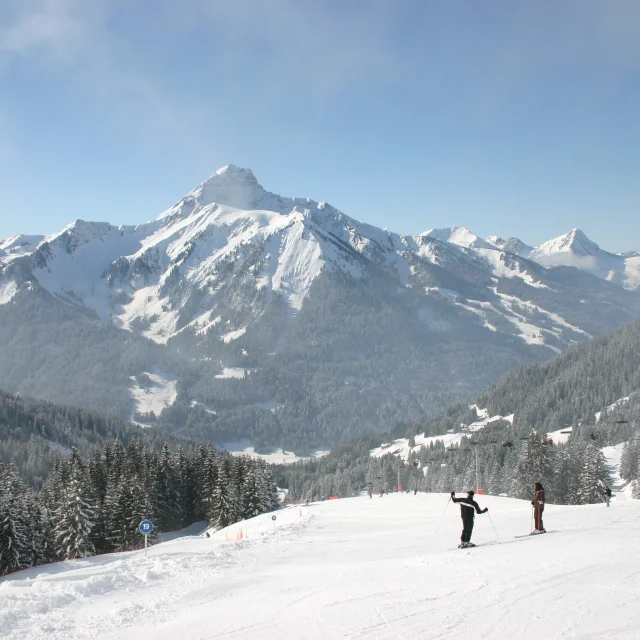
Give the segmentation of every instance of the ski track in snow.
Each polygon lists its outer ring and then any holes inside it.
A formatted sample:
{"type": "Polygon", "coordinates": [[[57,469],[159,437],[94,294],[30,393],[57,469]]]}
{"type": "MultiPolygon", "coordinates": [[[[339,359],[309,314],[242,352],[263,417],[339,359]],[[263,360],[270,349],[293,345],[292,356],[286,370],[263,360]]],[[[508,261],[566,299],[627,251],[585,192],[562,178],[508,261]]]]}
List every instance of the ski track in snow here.
{"type": "MultiPolygon", "coordinates": [[[[394,638],[561,640],[577,639],[640,638],[640,558],[628,552],[640,534],[640,501],[625,500],[611,506],[546,506],[545,525],[557,531],[553,535],[514,539],[530,527],[529,502],[489,496],[479,496],[480,506],[488,506],[502,543],[466,550],[451,550],[460,533],[460,509],[449,503],[437,534],[433,533],[448,501],[444,494],[398,494],[372,499],[360,497],[279,510],[275,527],[268,514],[243,523],[244,540],[233,543],[240,524],[214,534],[212,538],[186,537],[152,547],[146,560],[141,551],[62,563],[28,570],[0,580],[0,627],[8,640],[99,638],[109,640],[148,637],[167,640],[186,635],[191,639],[308,639],[365,638],[383,640],[394,638]]],[[[488,516],[477,516],[473,539],[479,544],[497,540],[488,516]]]]}

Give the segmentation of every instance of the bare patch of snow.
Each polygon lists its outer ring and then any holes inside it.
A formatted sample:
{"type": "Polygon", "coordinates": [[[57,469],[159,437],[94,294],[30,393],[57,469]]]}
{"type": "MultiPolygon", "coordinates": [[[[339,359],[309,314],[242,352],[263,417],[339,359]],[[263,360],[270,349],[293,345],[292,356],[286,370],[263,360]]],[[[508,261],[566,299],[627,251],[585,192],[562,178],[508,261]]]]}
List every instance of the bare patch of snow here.
{"type": "Polygon", "coordinates": [[[13,280],[3,285],[0,285],[0,305],[8,304],[13,299],[16,294],[18,290],[17,284],[13,280]]]}
{"type": "Polygon", "coordinates": [[[220,336],[220,338],[223,342],[227,344],[243,336],[246,332],[247,327],[246,326],[236,330],[227,333],[220,336]]]}
{"type": "Polygon", "coordinates": [[[177,397],[177,378],[168,374],[157,372],[146,372],[142,375],[147,377],[149,381],[147,385],[140,386],[135,376],[131,376],[132,384],[130,391],[135,404],[135,411],[139,413],[148,413],[152,412],[158,416],[167,407],[171,406],[175,401],[177,397]]]}
{"type": "Polygon", "coordinates": [[[247,375],[247,371],[243,368],[235,367],[224,367],[222,373],[213,376],[217,379],[243,379],[247,375]]]}
{"type": "Polygon", "coordinates": [[[279,448],[274,449],[267,454],[256,453],[255,449],[250,441],[245,439],[237,442],[223,443],[223,448],[234,456],[240,456],[245,455],[252,458],[261,459],[270,464],[290,464],[305,460],[309,460],[327,455],[330,451],[315,451],[308,457],[303,457],[297,456],[293,451],[284,451],[279,448]]]}

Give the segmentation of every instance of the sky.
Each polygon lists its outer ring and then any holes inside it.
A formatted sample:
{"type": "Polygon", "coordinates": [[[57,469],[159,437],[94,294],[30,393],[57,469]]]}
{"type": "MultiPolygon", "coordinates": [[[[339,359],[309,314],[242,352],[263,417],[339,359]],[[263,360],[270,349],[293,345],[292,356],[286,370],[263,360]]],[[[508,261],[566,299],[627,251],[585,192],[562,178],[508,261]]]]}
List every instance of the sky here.
{"type": "Polygon", "coordinates": [[[583,0],[520,2],[509,0],[466,1],[344,0],[191,0],[185,4],[169,0],[0,0],[0,239],[17,233],[55,233],[77,218],[132,225],[154,219],[220,167],[229,163],[251,168],[265,189],[286,196],[308,197],[330,203],[356,219],[411,235],[435,227],[466,226],[478,235],[515,236],[534,245],[578,227],[608,251],[640,250],[640,4],[635,0],[583,0]]]}

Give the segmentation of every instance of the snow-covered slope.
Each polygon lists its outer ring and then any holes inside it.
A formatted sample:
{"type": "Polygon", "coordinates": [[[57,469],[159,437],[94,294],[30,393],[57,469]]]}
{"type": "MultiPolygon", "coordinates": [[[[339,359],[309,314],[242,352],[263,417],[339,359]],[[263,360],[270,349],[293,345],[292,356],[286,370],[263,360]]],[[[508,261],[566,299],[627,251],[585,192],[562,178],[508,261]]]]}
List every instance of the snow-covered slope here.
{"type": "Polygon", "coordinates": [[[381,640],[394,638],[491,639],[551,640],[623,638],[640,638],[640,559],[632,551],[640,532],[640,501],[613,502],[611,506],[547,506],[544,516],[548,535],[517,539],[513,536],[530,531],[530,502],[482,495],[478,502],[490,512],[477,518],[472,540],[479,544],[502,541],[470,550],[456,550],[461,528],[458,507],[447,505],[448,495],[402,494],[370,499],[366,497],[333,501],[279,511],[275,523],[268,514],[214,534],[212,538],[186,537],[151,547],[147,559],[141,551],[67,562],[27,570],[0,580],[0,627],[6,640],[69,640],[94,637],[123,640],[149,635],[158,640],[172,640],[187,634],[190,638],[287,639],[367,638],[381,640]],[[433,533],[444,513],[437,535],[433,533]]]}
{"type": "Polygon", "coordinates": [[[467,248],[495,248],[493,245],[483,240],[464,227],[460,228],[454,226],[453,228],[431,229],[420,235],[467,248]]]}
{"type": "Polygon", "coordinates": [[[0,241],[0,265],[5,264],[15,258],[31,254],[39,244],[44,240],[45,236],[35,235],[27,235],[19,234],[0,241]]]}

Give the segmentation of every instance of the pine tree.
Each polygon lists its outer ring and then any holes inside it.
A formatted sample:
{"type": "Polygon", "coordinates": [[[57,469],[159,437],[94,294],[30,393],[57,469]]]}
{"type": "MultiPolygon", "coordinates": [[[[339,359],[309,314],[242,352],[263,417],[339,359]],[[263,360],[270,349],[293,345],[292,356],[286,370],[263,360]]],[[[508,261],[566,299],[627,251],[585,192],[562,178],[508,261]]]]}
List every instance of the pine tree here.
{"type": "Polygon", "coordinates": [[[634,481],[634,485],[632,491],[632,497],[636,499],[640,499],[640,461],[639,461],[637,470],[636,475],[636,480],[634,481]]]}
{"type": "Polygon", "coordinates": [[[215,484],[210,488],[212,493],[209,499],[209,511],[207,520],[210,526],[220,529],[228,526],[237,520],[237,505],[231,480],[231,475],[228,461],[220,460],[216,466],[215,484]]]}
{"type": "Polygon", "coordinates": [[[196,511],[198,500],[197,480],[193,471],[192,461],[185,454],[183,448],[179,445],[175,458],[174,466],[176,474],[177,490],[177,503],[180,510],[181,518],[181,526],[185,527],[192,523],[197,521],[196,515],[196,511]]]}
{"type": "Polygon", "coordinates": [[[27,534],[26,507],[25,498],[26,490],[14,465],[12,464],[3,473],[0,469],[0,576],[13,572],[30,564],[28,539],[27,534]]]}
{"type": "Polygon", "coordinates": [[[602,501],[601,484],[608,480],[607,474],[605,468],[605,458],[601,451],[594,445],[590,444],[585,447],[580,476],[580,487],[578,493],[578,499],[581,504],[590,504],[602,501]]]}
{"type": "Polygon", "coordinates": [[[180,528],[182,524],[182,514],[179,503],[179,488],[180,480],[174,468],[172,457],[167,443],[165,443],[160,456],[156,490],[157,494],[157,525],[159,531],[172,531],[180,528]]]}
{"type": "Polygon", "coordinates": [[[626,443],[621,456],[620,471],[621,477],[627,480],[630,480],[638,477],[637,474],[638,465],[640,461],[640,432],[638,432],[635,438],[626,443]]]}
{"type": "Polygon", "coordinates": [[[68,481],[62,492],[61,500],[54,512],[56,524],[54,530],[57,554],[64,559],[86,557],[95,554],[95,548],[92,536],[96,515],[95,503],[91,491],[88,473],[74,448],[73,448],[67,462],[68,470],[68,481]]]}
{"type": "MultiPolygon", "coordinates": [[[[260,502],[261,512],[267,512],[275,510],[279,507],[279,497],[276,483],[269,465],[260,460],[259,470],[260,502]]],[[[353,494],[353,489],[351,486],[348,474],[342,473],[338,483],[339,495],[349,496],[353,494]]]]}
{"type": "Polygon", "coordinates": [[[553,495],[551,484],[554,470],[553,455],[553,447],[546,444],[546,434],[531,436],[522,446],[512,478],[511,485],[511,495],[522,499],[531,498],[534,482],[541,482],[546,489],[548,501],[553,495]]]}
{"type": "MultiPolygon", "coordinates": [[[[260,486],[259,480],[254,464],[247,471],[241,497],[241,515],[243,519],[251,518],[261,513],[260,486]]],[[[323,488],[323,496],[329,497],[330,493],[330,488],[323,488]]],[[[325,476],[324,481],[330,481],[325,476]]]]}

